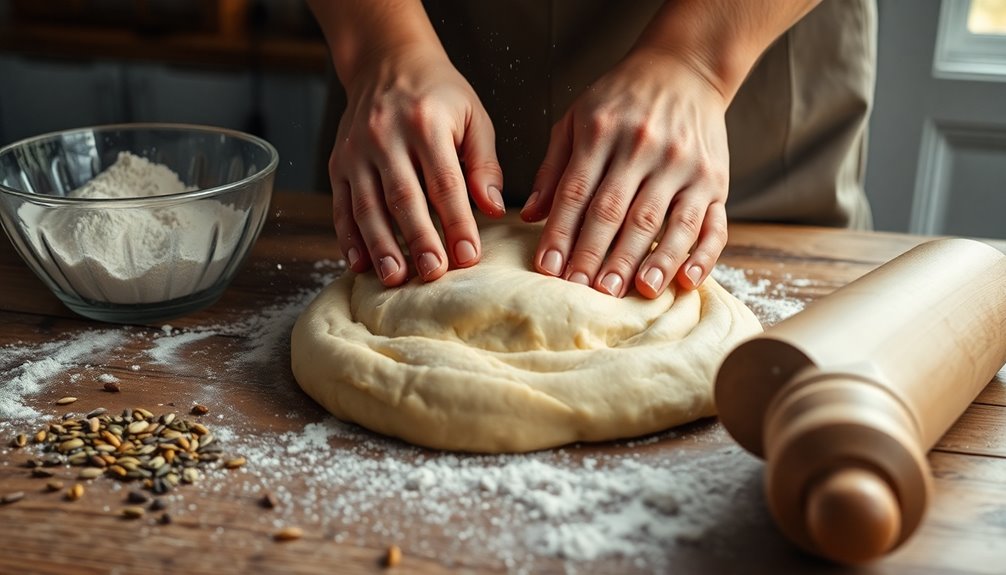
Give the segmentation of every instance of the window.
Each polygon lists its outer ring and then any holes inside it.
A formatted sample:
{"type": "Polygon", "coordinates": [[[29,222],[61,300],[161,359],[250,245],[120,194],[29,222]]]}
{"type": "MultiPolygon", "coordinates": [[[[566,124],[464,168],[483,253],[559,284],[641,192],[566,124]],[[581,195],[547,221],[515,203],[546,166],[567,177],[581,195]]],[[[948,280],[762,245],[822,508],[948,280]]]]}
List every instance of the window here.
{"type": "Polygon", "coordinates": [[[967,29],[971,34],[980,35],[1001,35],[1006,34],[1006,0],[972,0],[967,19],[967,29]]]}
{"type": "Polygon", "coordinates": [[[1006,0],[942,0],[933,68],[934,77],[941,78],[994,81],[1006,81],[1006,0]]]}

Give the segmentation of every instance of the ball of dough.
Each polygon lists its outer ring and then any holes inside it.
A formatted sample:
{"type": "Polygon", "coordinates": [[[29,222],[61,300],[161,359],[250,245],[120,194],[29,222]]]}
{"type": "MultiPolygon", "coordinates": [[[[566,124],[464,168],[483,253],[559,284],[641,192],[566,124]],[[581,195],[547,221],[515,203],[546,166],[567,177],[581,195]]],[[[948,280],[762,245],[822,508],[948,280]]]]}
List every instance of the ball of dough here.
{"type": "Polygon", "coordinates": [[[292,369],[303,390],[339,418],[425,447],[489,453],[538,450],[578,441],[602,441],[648,434],[714,414],[712,394],[715,372],[724,355],[739,341],[762,330],[752,312],[710,278],[695,292],[669,292],[651,301],[633,293],[619,300],[590,288],[537,273],[530,266],[542,227],[507,218],[479,226],[484,250],[481,263],[471,268],[451,271],[435,282],[423,283],[417,278],[398,288],[384,289],[373,273],[348,273],[326,287],[299,317],[292,334],[292,369]]]}

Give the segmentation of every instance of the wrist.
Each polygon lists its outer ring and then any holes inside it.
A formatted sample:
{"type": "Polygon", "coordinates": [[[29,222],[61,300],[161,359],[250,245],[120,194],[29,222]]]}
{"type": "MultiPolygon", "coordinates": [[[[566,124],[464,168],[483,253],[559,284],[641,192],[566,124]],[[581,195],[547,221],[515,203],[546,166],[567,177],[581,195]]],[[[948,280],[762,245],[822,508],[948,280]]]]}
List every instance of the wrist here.
{"type": "Polygon", "coordinates": [[[763,52],[782,34],[814,7],[819,0],[775,0],[766,3],[762,0],[667,0],[638,40],[634,50],[653,51],[670,55],[705,78],[729,103],[763,52]]]}
{"type": "Polygon", "coordinates": [[[309,3],[325,35],[336,72],[344,86],[351,84],[360,71],[397,55],[430,50],[446,55],[420,1],[416,0],[344,0],[340,1],[324,0],[314,0],[309,3]]]}

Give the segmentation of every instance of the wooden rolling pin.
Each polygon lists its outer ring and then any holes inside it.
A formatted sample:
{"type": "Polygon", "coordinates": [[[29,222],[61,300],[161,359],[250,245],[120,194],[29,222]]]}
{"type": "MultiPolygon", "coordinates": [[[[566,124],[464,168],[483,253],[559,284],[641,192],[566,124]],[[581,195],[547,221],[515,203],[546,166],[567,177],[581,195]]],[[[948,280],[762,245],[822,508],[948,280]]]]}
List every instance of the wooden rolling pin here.
{"type": "Polygon", "coordinates": [[[723,425],[743,447],[766,460],[766,498],[774,518],[786,536],[810,552],[843,563],[861,563],[880,557],[905,541],[919,525],[931,497],[932,479],[925,455],[1006,362],[1006,255],[983,243],[961,239],[943,239],[922,244],[737,347],[724,361],[716,378],[715,399],[723,425]]]}

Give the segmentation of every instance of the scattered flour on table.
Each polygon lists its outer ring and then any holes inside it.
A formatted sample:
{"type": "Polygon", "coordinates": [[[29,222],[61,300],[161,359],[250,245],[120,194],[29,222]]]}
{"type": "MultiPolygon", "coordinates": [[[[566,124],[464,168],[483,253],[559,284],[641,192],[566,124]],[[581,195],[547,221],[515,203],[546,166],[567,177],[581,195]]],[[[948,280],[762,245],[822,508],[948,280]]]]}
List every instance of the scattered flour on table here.
{"type": "MultiPolygon", "coordinates": [[[[761,469],[756,460],[737,447],[725,446],[709,452],[666,452],[641,458],[637,454],[577,456],[575,448],[522,455],[464,456],[426,451],[373,437],[333,418],[304,426],[303,430],[247,439],[227,428],[216,428],[217,436],[248,458],[242,490],[251,497],[268,488],[282,502],[275,515],[262,518],[278,528],[303,514],[337,541],[365,543],[386,540],[409,540],[418,551],[433,553],[442,546],[423,537],[432,530],[440,532],[458,558],[476,551],[491,554],[511,571],[533,571],[535,556],[566,559],[568,570],[575,571],[578,563],[606,559],[624,559],[647,569],[665,570],[669,548],[683,544],[727,544],[712,537],[712,533],[753,515],[750,502],[759,498],[741,495],[758,488],[752,479],[761,469]]],[[[210,478],[211,489],[229,489],[230,483],[210,478]]],[[[450,564],[450,556],[439,557],[450,564]]]]}
{"type": "Polygon", "coordinates": [[[786,283],[774,283],[765,277],[753,282],[747,277],[754,272],[719,264],[713,269],[712,277],[741,301],[751,308],[766,327],[773,325],[803,310],[806,304],[802,301],[788,296],[788,286],[797,287],[807,287],[813,284],[812,280],[800,278],[787,278],[786,283]]]}
{"type": "MultiPolygon", "coordinates": [[[[173,299],[211,287],[224,270],[241,236],[244,214],[215,200],[207,199],[192,203],[154,208],[107,206],[98,209],[63,207],[53,212],[27,203],[19,209],[19,216],[28,226],[44,267],[63,290],[91,300],[124,304],[148,303],[173,299]]],[[[171,169],[127,152],[120,152],[116,162],[81,187],[70,192],[70,197],[96,199],[115,199],[158,196],[181,193],[189,190],[171,169]]]]}
{"type": "MultiPolygon", "coordinates": [[[[525,455],[469,456],[432,452],[384,439],[330,417],[286,432],[244,433],[239,411],[229,411],[228,418],[214,420],[214,433],[227,450],[246,457],[247,466],[238,471],[210,470],[206,478],[206,494],[231,493],[236,477],[239,492],[254,498],[267,488],[282,502],[278,509],[257,518],[271,530],[295,521],[306,527],[312,525],[341,542],[376,545],[389,541],[408,541],[415,553],[438,557],[448,565],[474,553],[487,553],[509,572],[534,572],[536,560],[560,558],[568,572],[591,571],[593,562],[613,563],[647,571],[667,571],[674,546],[702,546],[703,552],[731,553],[729,530],[746,521],[764,521],[764,510],[756,506],[760,463],[737,447],[728,445],[719,427],[702,430],[691,440],[716,444],[712,451],[666,450],[640,456],[639,451],[676,435],[676,431],[621,443],[628,452],[586,456],[575,447],[525,455]]],[[[39,420],[44,416],[28,406],[32,397],[60,378],[83,379],[76,367],[100,365],[104,361],[122,364],[122,374],[99,369],[98,381],[108,377],[129,381],[132,372],[143,375],[135,360],[122,358],[124,344],[153,363],[172,364],[178,350],[211,335],[236,335],[231,366],[258,365],[288,352],[290,329],[301,311],[345,266],[344,262],[320,261],[314,267],[313,286],[281,298],[258,312],[231,323],[152,331],[133,328],[83,332],[58,342],[0,346],[0,431],[15,429],[9,421],[39,420]]],[[[764,322],[779,321],[802,308],[802,302],[787,296],[787,285],[749,280],[750,272],[719,265],[715,278],[752,308],[764,322]]],[[[188,494],[189,501],[171,513],[199,517],[198,494],[188,494]]],[[[283,386],[276,393],[295,393],[293,386],[283,386]]],[[[184,501],[188,493],[181,489],[174,497],[184,501]]]]}
{"type": "MultiPolygon", "coordinates": [[[[57,378],[64,377],[67,370],[87,364],[99,353],[119,346],[127,340],[125,334],[119,330],[87,331],[70,338],[30,346],[8,345],[0,347],[0,423],[30,420],[42,416],[37,410],[29,406],[26,399],[44,390],[45,386],[57,378]]],[[[71,375],[70,382],[77,381],[71,375]]]]}

